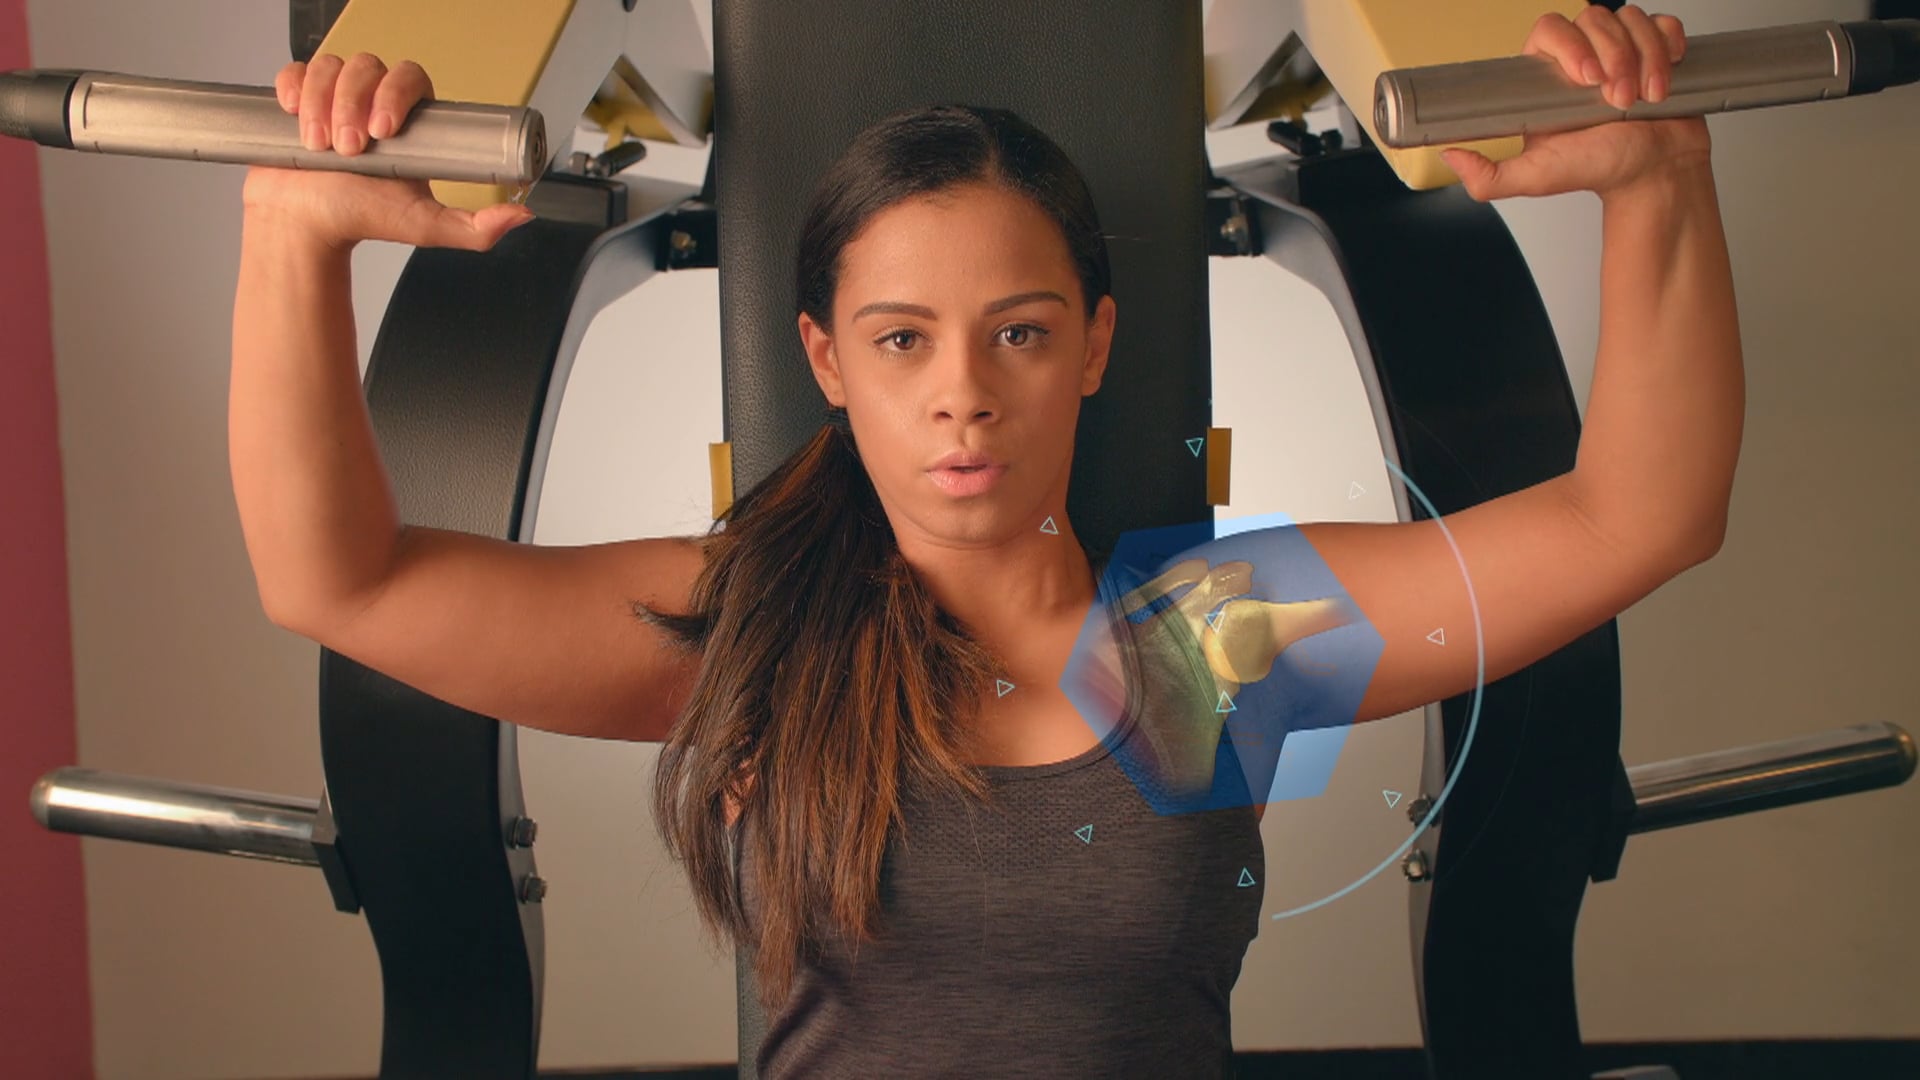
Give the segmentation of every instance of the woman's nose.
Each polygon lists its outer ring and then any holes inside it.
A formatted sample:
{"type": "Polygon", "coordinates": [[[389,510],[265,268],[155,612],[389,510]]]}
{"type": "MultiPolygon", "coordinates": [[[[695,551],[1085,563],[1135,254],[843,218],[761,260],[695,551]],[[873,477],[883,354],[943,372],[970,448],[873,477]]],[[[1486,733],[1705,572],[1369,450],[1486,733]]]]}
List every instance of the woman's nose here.
{"type": "Polygon", "coordinates": [[[995,374],[991,351],[987,346],[964,342],[953,346],[935,367],[936,377],[940,382],[936,398],[936,411],[941,415],[969,421],[989,419],[998,411],[997,396],[994,390],[995,374]]]}

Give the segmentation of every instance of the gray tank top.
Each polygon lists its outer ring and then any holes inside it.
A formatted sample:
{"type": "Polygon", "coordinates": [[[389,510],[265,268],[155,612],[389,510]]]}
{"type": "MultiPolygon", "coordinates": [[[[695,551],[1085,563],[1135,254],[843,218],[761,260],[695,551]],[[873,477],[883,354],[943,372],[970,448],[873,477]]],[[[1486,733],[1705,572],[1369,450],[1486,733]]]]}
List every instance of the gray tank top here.
{"type": "MultiPolygon", "coordinates": [[[[875,1077],[1214,1078],[1231,1076],[1230,994],[1259,923],[1266,873],[1257,816],[1250,805],[1167,816],[1155,812],[1113,755],[1135,726],[1125,718],[1103,743],[1069,760],[1040,766],[987,766],[994,801],[909,793],[903,806],[909,840],[891,842],[881,871],[882,938],[861,946],[857,964],[835,943],[799,964],[792,993],[773,1015],[763,1015],[752,990],[750,945],[741,945],[740,1058],[742,1080],[875,1077]]],[[[754,867],[734,855],[748,918],[758,924],[754,867]]]]}

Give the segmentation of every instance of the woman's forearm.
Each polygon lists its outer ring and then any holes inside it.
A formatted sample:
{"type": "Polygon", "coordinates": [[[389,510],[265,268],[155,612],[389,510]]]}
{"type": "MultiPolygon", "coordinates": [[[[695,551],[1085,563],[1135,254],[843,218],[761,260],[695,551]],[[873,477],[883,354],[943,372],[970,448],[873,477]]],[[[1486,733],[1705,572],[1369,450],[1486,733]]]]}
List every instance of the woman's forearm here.
{"type": "Polygon", "coordinates": [[[1599,347],[1572,483],[1582,506],[1595,523],[1622,544],[1694,563],[1718,549],[1725,529],[1742,430],[1745,397],[1742,350],[1729,260],[1712,171],[1704,164],[1681,171],[1651,175],[1630,189],[1603,195],[1603,248],[1599,347]]]}
{"type": "Polygon", "coordinates": [[[378,452],[361,385],[351,298],[350,253],[317,243],[299,229],[284,227],[268,214],[250,212],[245,219],[233,324],[229,433],[232,480],[243,534],[263,605],[271,618],[293,625],[325,617],[375,586],[391,562],[400,527],[390,486],[378,452]]]}

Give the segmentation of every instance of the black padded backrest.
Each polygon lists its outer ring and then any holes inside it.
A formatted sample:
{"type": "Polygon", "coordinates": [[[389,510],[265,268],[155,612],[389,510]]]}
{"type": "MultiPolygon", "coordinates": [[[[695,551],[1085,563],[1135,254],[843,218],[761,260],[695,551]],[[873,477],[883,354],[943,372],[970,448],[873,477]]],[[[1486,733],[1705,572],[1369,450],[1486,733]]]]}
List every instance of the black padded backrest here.
{"type": "MultiPolygon", "coordinates": [[[[1125,530],[1208,520],[1204,460],[1185,441],[1207,434],[1211,393],[1200,0],[714,0],[716,74],[714,184],[718,228],[724,407],[737,493],[750,489],[817,431],[824,403],[797,337],[793,269],[800,220],[817,179],[863,127],[897,109],[948,101],[1012,109],[1059,143],[1088,180],[1109,245],[1118,318],[1109,369],[1100,391],[1083,402],[1067,511],[1082,542],[1106,551],[1125,530]]],[[[749,956],[738,954],[741,1078],[752,1080],[765,1022],[749,989],[749,956]]]]}
{"type": "Polygon", "coordinates": [[[1118,318],[1110,368],[1101,390],[1083,403],[1067,512],[1084,544],[1103,551],[1126,529],[1212,520],[1205,498],[1205,463],[1184,442],[1207,434],[1210,383],[1200,0],[715,0],[714,22],[716,78],[714,188],[717,211],[726,435],[732,446],[736,492],[749,490],[818,430],[824,405],[797,335],[793,269],[799,225],[815,181],[862,127],[897,109],[945,101],[1010,108],[1058,142],[1088,179],[1110,248],[1118,318]]]}

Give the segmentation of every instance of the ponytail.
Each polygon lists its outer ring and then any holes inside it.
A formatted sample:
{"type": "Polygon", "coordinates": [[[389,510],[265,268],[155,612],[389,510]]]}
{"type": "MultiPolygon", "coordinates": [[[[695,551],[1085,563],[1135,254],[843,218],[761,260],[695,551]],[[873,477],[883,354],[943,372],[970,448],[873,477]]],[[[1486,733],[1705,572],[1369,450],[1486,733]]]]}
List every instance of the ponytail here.
{"type": "Polygon", "coordinates": [[[769,1009],[788,995],[800,950],[839,936],[853,949],[880,935],[879,875],[892,830],[902,827],[902,788],[918,779],[936,789],[984,798],[988,792],[971,741],[982,691],[1000,674],[999,663],[938,605],[920,577],[906,564],[851,433],[831,423],[723,514],[704,541],[705,561],[685,615],[660,613],[634,601],[635,616],[665,629],[702,658],[689,702],[662,747],[653,795],[655,820],[669,854],[686,865],[699,917],[710,932],[730,934],[736,949],[752,943],[762,1004],[769,1009]],[[755,862],[757,926],[751,925],[732,865],[734,852],[755,862]],[[725,823],[725,800],[731,795],[742,811],[731,829],[725,823]]]}

